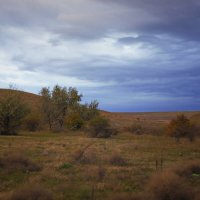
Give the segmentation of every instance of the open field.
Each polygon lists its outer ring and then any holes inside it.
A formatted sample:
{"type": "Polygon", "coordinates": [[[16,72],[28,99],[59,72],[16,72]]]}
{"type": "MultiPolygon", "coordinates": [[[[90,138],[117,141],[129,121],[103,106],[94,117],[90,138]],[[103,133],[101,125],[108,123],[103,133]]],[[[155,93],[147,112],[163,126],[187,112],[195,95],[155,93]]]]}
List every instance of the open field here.
{"type": "Polygon", "coordinates": [[[135,121],[139,121],[144,124],[150,124],[150,126],[155,125],[166,125],[171,120],[175,118],[179,114],[183,114],[189,118],[200,112],[196,111],[186,112],[137,112],[128,113],[112,112],[104,112],[103,110],[102,115],[106,117],[107,117],[114,126],[118,128],[121,128],[129,126],[135,121]]]}
{"type": "MultiPolygon", "coordinates": [[[[132,195],[146,193],[146,186],[150,181],[151,177],[160,172],[168,169],[175,165],[179,165],[179,170],[185,167],[190,171],[186,182],[194,188],[196,197],[196,192],[200,192],[200,136],[193,142],[183,139],[178,143],[172,138],[165,136],[166,125],[180,113],[176,112],[144,113],[114,113],[103,111],[99,113],[108,119],[112,127],[119,132],[108,139],[89,138],[87,134],[87,126],[83,127],[80,131],[71,131],[66,127],[60,132],[47,132],[48,128],[45,123],[35,132],[21,131],[28,130],[25,125],[26,119],[23,122],[21,130],[17,136],[8,136],[0,135],[0,199],[5,200],[27,200],[27,196],[32,196],[32,199],[51,200],[140,200],[147,199],[130,199],[132,195]],[[139,124],[142,128],[142,133],[133,132],[131,128],[135,124],[139,124]],[[187,167],[192,161],[199,162],[196,166],[187,167]],[[42,197],[33,198],[35,195],[43,195],[42,197]],[[120,199],[119,195],[128,195],[120,199]],[[25,198],[16,195],[23,195],[26,194],[25,198]],[[9,198],[12,196],[16,198],[9,198]]],[[[41,107],[40,100],[40,96],[29,93],[17,91],[12,91],[20,94],[24,102],[28,104],[31,113],[37,113],[41,107]]],[[[187,117],[196,125],[200,128],[200,116],[199,112],[181,112],[187,117]]],[[[0,89],[0,98],[4,98],[10,91],[0,89]]],[[[150,200],[162,200],[154,198],[150,200]]],[[[192,200],[187,198],[182,200],[192,200]]]]}
{"type": "MultiPolygon", "coordinates": [[[[143,190],[145,184],[151,175],[161,170],[169,167],[180,161],[185,161],[200,160],[200,140],[198,139],[193,143],[183,139],[179,145],[172,138],[161,136],[156,136],[144,135],[138,136],[128,133],[120,133],[110,139],[96,139],[88,138],[83,132],[55,133],[40,132],[34,133],[23,132],[18,136],[0,136],[0,156],[14,154],[19,154],[29,158],[35,163],[42,167],[42,170],[31,172],[18,169],[6,170],[0,167],[0,199],[6,199],[15,190],[25,185],[31,186],[38,185],[42,188],[47,189],[51,191],[55,200],[64,199],[68,200],[89,199],[110,199],[115,194],[127,193],[128,194],[136,193],[143,190]],[[117,158],[113,161],[113,157],[117,158]]],[[[196,187],[200,189],[200,180],[198,176],[192,184],[196,187]]]]}
{"type": "Polygon", "coordinates": [[[0,0],[0,200],[200,200],[200,58],[200,0],[72,0],[0,0]]]}

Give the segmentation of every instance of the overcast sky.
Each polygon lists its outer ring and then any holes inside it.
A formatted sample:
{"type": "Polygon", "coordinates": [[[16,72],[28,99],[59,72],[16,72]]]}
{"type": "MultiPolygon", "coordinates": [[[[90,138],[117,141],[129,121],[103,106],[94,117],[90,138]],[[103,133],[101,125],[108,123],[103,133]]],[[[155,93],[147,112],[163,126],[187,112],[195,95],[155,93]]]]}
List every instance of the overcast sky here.
{"type": "Polygon", "coordinates": [[[84,96],[83,102],[97,99],[100,103],[100,108],[110,111],[163,111],[186,110],[200,110],[200,0],[195,0],[0,0],[0,87],[4,88],[13,83],[20,89],[31,92],[38,93],[41,87],[58,84],[62,86],[75,86],[84,96]]]}

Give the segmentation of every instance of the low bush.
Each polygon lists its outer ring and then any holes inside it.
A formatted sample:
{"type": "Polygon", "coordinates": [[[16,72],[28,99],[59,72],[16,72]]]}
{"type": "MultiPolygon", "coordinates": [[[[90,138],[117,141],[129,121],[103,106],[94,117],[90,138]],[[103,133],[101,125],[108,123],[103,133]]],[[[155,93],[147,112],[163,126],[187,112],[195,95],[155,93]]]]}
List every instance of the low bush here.
{"type": "Polygon", "coordinates": [[[189,163],[182,163],[178,165],[175,166],[172,170],[178,175],[182,177],[190,178],[194,176],[200,176],[200,161],[192,161],[189,163]]]}
{"type": "Polygon", "coordinates": [[[13,90],[9,92],[8,96],[4,96],[6,97],[0,99],[0,135],[16,135],[19,131],[21,127],[22,123],[23,120],[28,113],[29,111],[28,107],[23,101],[19,93],[18,92],[13,90]]]}
{"type": "Polygon", "coordinates": [[[86,151],[78,150],[74,153],[73,158],[73,160],[79,163],[84,164],[94,164],[96,162],[97,158],[95,153],[91,151],[86,151]]]}
{"type": "Polygon", "coordinates": [[[182,114],[183,115],[178,115],[176,119],[171,120],[167,128],[167,134],[172,137],[176,138],[177,142],[182,138],[184,137],[190,139],[188,140],[193,141],[195,137],[196,129],[195,127],[186,116],[182,114]]]}
{"type": "Polygon", "coordinates": [[[39,114],[32,113],[30,114],[26,117],[24,121],[25,127],[28,131],[34,132],[38,130],[39,130],[39,128],[41,124],[41,120],[39,114]]]}
{"type": "Polygon", "coordinates": [[[70,163],[64,163],[60,165],[59,168],[60,170],[64,169],[68,169],[73,167],[74,166],[70,163]]]}
{"type": "Polygon", "coordinates": [[[97,170],[97,175],[98,181],[103,181],[104,177],[105,179],[106,173],[106,168],[101,165],[100,165],[97,170]]]}
{"type": "Polygon", "coordinates": [[[27,186],[19,189],[14,192],[13,193],[10,198],[10,200],[53,200],[52,195],[51,193],[44,189],[40,186],[36,186],[30,185],[31,186],[27,186]]]}
{"type": "Polygon", "coordinates": [[[145,191],[148,195],[148,199],[151,200],[193,200],[194,198],[194,194],[193,189],[184,182],[185,181],[175,174],[171,172],[163,172],[152,177],[147,185],[146,191],[145,191]]]}
{"type": "Polygon", "coordinates": [[[95,152],[92,151],[88,148],[94,144],[92,143],[90,143],[88,144],[84,147],[80,149],[76,150],[72,156],[72,162],[74,162],[84,164],[91,164],[96,162],[97,160],[97,158],[95,152]]]}
{"type": "Polygon", "coordinates": [[[115,153],[112,155],[111,156],[109,159],[109,163],[112,165],[117,166],[125,166],[127,163],[125,159],[120,155],[116,153],[115,153]]]}
{"type": "Polygon", "coordinates": [[[145,132],[144,128],[141,124],[137,122],[136,124],[136,122],[134,123],[129,127],[127,129],[129,132],[140,135],[144,133],[145,132]]]}
{"type": "Polygon", "coordinates": [[[162,172],[158,173],[154,175],[148,180],[146,185],[145,186],[143,191],[133,195],[131,194],[117,194],[113,196],[109,197],[109,199],[116,200],[147,200],[145,199],[152,200],[200,200],[199,191],[194,188],[191,187],[189,181],[194,174],[199,176],[200,172],[200,162],[198,161],[192,161],[194,162],[186,163],[181,163],[172,168],[166,170],[162,172]],[[186,179],[184,178],[190,178],[190,179],[186,179]]]}
{"type": "Polygon", "coordinates": [[[192,125],[196,127],[196,135],[199,136],[200,136],[200,113],[196,113],[198,114],[194,114],[190,119],[192,125]]]}
{"type": "Polygon", "coordinates": [[[41,170],[41,166],[40,166],[27,158],[21,155],[17,154],[12,154],[10,155],[1,157],[0,160],[0,168],[2,168],[9,171],[18,170],[25,172],[39,171],[41,170]]]}
{"type": "Polygon", "coordinates": [[[76,162],[79,162],[83,157],[85,153],[85,151],[94,143],[90,143],[88,144],[84,147],[80,149],[76,150],[72,156],[72,160],[76,162]]]}
{"type": "Polygon", "coordinates": [[[76,151],[75,151],[72,156],[72,160],[76,162],[80,162],[81,161],[83,157],[85,152],[83,151],[85,150],[80,149],[76,151]]]}
{"type": "Polygon", "coordinates": [[[114,129],[110,127],[109,121],[105,118],[101,116],[98,116],[94,118],[89,122],[88,130],[89,134],[90,137],[103,138],[108,138],[112,136],[112,135],[116,135],[117,133],[118,132],[114,129]]]}

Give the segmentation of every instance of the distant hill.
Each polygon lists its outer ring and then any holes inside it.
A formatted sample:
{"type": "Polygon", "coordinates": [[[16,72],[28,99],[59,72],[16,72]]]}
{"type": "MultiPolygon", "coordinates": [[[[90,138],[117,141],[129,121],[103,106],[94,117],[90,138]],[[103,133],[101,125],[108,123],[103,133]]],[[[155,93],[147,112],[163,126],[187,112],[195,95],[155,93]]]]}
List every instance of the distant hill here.
{"type": "Polygon", "coordinates": [[[39,106],[40,98],[42,98],[38,95],[32,93],[16,90],[4,89],[0,89],[0,98],[4,98],[6,96],[11,92],[15,94],[15,92],[17,96],[19,93],[24,102],[28,104],[28,106],[29,106],[34,109],[35,109],[39,106]]]}

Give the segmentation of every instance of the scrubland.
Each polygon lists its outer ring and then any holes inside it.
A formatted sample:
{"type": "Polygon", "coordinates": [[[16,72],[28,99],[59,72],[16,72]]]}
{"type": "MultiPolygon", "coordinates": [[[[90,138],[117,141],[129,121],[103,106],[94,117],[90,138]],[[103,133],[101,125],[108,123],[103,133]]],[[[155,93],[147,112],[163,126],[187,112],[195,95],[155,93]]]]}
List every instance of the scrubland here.
{"type": "Polygon", "coordinates": [[[200,117],[199,112],[186,112],[140,113],[114,113],[99,111],[97,100],[85,105],[80,104],[81,95],[74,89],[55,86],[52,93],[48,88],[44,89],[49,94],[45,97],[18,91],[0,90],[1,113],[0,134],[0,199],[5,200],[148,200],[200,200],[200,117]],[[62,105],[58,100],[65,94],[62,105]],[[68,104],[70,99],[75,99],[73,103],[68,104]],[[29,109],[22,111],[27,105],[29,109]],[[16,99],[16,94],[21,97],[16,99]],[[20,99],[25,101],[26,105],[20,99]]]}
{"type": "MultiPolygon", "coordinates": [[[[143,198],[139,194],[146,194],[149,188],[151,194],[154,189],[153,184],[162,185],[162,180],[158,183],[150,183],[152,177],[162,172],[171,171],[177,168],[180,175],[188,186],[193,188],[195,195],[200,189],[200,169],[193,170],[193,169],[184,173],[184,169],[189,165],[195,161],[200,168],[200,139],[198,138],[192,143],[183,138],[178,144],[173,138],[163,136],[141,135],[136,135],[125,132],[119,132],[118,135],[108,139],[89,138],[82,132],[52,133],[42,131],[33,133],[27,132],[22,132],[17,136],[0,136],[0,199],[28,199],[28,196],[41,195],[41,199],[53,199],[58,200],[64,199],[68,200],[89,199],[130,199],[143,198]],[[186,174],[189,177],[185,178],[186,174]],[[140,196],[134,197],[136,195],[140,196]]],[[[173,183],[176,178],[172,177],[173,183]]],[[[158,197],[151,197],[155,199],[158,197]]]]}

